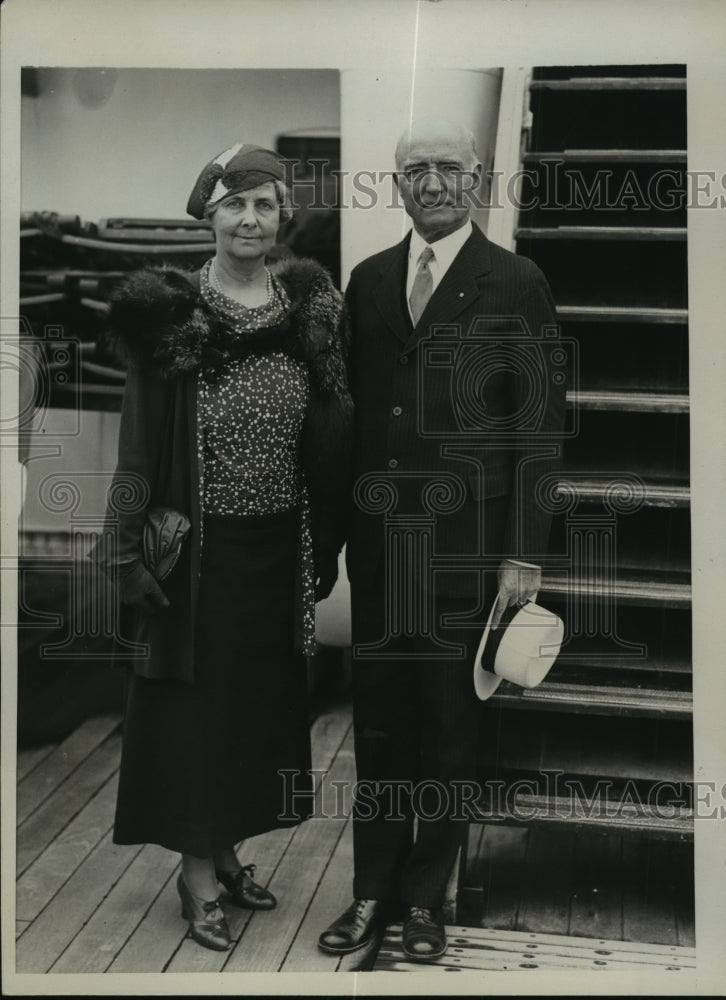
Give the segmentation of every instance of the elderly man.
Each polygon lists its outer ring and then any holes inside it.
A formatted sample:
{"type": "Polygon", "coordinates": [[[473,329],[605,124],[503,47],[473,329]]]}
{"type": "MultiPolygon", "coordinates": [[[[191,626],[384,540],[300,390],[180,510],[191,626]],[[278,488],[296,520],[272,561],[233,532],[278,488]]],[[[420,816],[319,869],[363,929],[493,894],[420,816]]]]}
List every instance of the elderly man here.
{"type": "Polygon", "coordinates": [[[540,587],[540,562],[547,545],[550,516],[537,505],[536,481],[556,468],[564,406],[564,378],[552,372],[551,352],[543,350],[543,336],[556,336],[553,300],[543,275],[532,262],[490,243],[470,219],[471,199],[483,173],[470,132],[445,119],[414,122],[396,148],[396,183],[414,229],[401,243],[363,261],[354,269],[346,295],[352,326],[351,387],[356,407],[356,499],[347,551],[353,614],[355,744],[358,784],[354,815],[354,903],[318,938],[321,949],[342,954],[365,946],[378,928],[403,908],[403,949],[415,959],[442,955],[447,946],[441,908],[449,875],[466,829],[462,795],[471,803],[475,780],[478,704],[472,684],[473,657],[489,607],[498,591],[497,622],[504,607],[534,596],[540,587]]]}

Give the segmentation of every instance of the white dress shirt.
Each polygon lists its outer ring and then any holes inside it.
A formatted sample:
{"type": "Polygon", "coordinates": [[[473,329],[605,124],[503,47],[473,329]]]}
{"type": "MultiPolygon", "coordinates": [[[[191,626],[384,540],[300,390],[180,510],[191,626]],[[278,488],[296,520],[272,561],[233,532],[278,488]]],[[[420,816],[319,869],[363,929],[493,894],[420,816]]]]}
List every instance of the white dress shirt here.
{"type": "Polygon", "coordinates": [[[473,225],[470,219],[457,230],[431,244],[427,244],[414,228],[412,231],[408,259],[408,266],[406,286],[406,301],[409,313],[413,320],[409,301],[418,265],[419,258],[425,247],[429,246],[435,255],[429,262],[429,268],[433,279],[432,294],[436,289],[466,241],[472,233],[473,225]]]}

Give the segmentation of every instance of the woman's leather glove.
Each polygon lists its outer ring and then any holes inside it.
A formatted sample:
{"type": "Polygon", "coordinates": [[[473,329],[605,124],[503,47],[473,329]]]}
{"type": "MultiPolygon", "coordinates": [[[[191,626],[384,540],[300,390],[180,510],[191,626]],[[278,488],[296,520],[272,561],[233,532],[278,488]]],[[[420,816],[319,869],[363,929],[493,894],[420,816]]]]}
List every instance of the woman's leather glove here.
{"type": "Polygon", "coordinates": [[[121,575],[119,581],[119,590],[122,602],[128,605],[137,607],[146,613],[152,614],[169,606],[169,602],[157,581],[142,562],[138,562],[129,570],[121,575]]]}
{"type": "Polygon", "coordinates": [[[315,593],[315,602],[318,602],[328,597],[332,591],[338,576],[338,560],[337,555],[330,554],[321,558],[316,566],[315,593]]]}

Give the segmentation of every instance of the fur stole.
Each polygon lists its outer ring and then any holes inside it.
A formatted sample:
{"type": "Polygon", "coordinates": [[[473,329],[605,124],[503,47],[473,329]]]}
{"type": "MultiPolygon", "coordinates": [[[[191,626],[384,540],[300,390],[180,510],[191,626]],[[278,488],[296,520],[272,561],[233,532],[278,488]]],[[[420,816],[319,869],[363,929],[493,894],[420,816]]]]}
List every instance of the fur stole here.
{"type": "Polygon", "coordinates": [[[291,301],[291,309],[280,324],[241,336],[216,315],[200,295],[198,275],[168,267],[149,268],[132,273],[111,296],[111,329],[127,360],[154,366],[166,379],[202,371],[209,380],[227,359],[253,351],[277,349],[306,364],[310,377],[310,401],[303,429],[301,455],[311,500],[315,557],[333,558],[344,540],[350,494],[353,407],[347,384],[346,363],[349,339],[344,304],[327,271],[310,259],[283,260],[271,268],[283,283],[291,301]]]}
{"type": "Polygon", "coordinates": [[[227,324],[205,301],[200,294],[198,275],[167,266],[143,269],[130,275],[111,295],[111,329],[116,342],[126,359],[154,365],[166,378],[197,370],[212,378],[226,360],[255,350],[280,349],[308,366],[313,384],[323,394],[341,392],[345,387],[344,357],[347,353],[348,339],[342,296],[334,287],[327,271],[310,259],[283,260],[271,268],[284,285],[291,301],[291,310],[280,324],[241,335],[227,324]]]}

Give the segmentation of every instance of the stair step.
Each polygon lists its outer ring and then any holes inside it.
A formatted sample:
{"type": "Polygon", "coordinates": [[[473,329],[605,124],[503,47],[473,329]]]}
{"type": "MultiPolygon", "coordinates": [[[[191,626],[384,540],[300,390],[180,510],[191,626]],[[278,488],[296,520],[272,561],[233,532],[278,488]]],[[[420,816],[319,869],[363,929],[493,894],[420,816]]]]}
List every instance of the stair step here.
{"type": "Polygon", "coordinates": [[[585,63],[587,64],[537,66],[532,68],[532,80],[554,80],[584,77],[590,78],[619,77],[639,78],[657,75],[662,77],[686,79],[687,65],[682,63],[636,64],[630,63],[614,64],[610,63],[600,64],[585,63]]]}
{"type": "Polygon", "coordinates": [[[502,812],[474,806],[474,821],[486,823],[495,822],[521,824],[522,818],[526,816],[528,826],[566,827],[577,830],[616,832],[647,837],[655,835],[661,838],[685,841],[693,839],[694,818],[692,809],[682,805],[671,817],[670,810],[656,810],[643,803],[634,802],[606,801],[599,807],[590,808],[576,798],[535,795],[519,790],[509,808],[502,812]]]}
{"type": "Polygon", "coordinates": [[[640,674],[652,674],[680,676],[689,676],[692,672],[692,661],[682,652],[673,652],[667,645],[661,648],[661,652],[654,654],[648,652],[647,658],[639,659],[634,656],[616,655],[601,648],[600,654],[593,644],[595,640],[589,640],[592,651],[570,652],[562,650],[558,658],[558,668],[562,670],[578,669],[584,673],[598,671],[620,676],[624,671],[636,672],[640,674]]]}
{"type": "Polygon", "coordinates": [[[584,85],[579,81],[559,81],[553,88],[544,83],[529,90],[529,109],[532,115],[533,127],[529,135],[531,150],[611,148],[616,149],[682,149],[687,147],[686,111],[687,95],[684,80],[660,86],[644,86],[639,83],[631,84],[624,78],[605,88],[599,81],[584,85]]]}
{"type": "MultiPolygon", "coordinates": [[[[690,501],[690,487],[670,484],[664,485],[651,482],[643,482],[644,506],[672,508],[688,508],[690,501]]],[[[585,502],[601,503],[617,477],[595,477],[584,481],[579,479],[558,488],[558,492],[567,493],[576,492],[578,499],[585,502]]]]}
{"type": "MultiPolygon", "coordinates": [[[[663,241],[650,244],[646,261],[643,243],[629,240],[611,241],[589,239],[585,241],[569,240],[520,242],[519,249],[527,254],[544,272],[556,303],[586,310],[594,308],[605,310],[686,310],[688,305],[686,244],[678,241],[663,241]]],[[[560,218],[558,222],[575,221],[560,218]]]]}
{"type": "Polygon", "coordinates": [[[634,322],[672,324],[685,324],[688,320],[688,310],[675,308],[635,307],[595,306],[571,305],[561,304],[556,307],[557,316],[562,319],[579,321],[626,322],[634,322]]]}
{"type": "Polygon", "coordinates": [[[638,77],[620,76],[618,77],[573,77],[568,79],[552,80],[534,80],[530,82],[530,90],[573,91],[651,90],[686,90],[686,78],[653,76],[647,77],[638,77]]]}
{"type": "Polygon", "coordinates": [[[567,405],[599,410],[613,410],[631,412],[654,412],[689,413],[689,398],[687,394],[671,392],[662,393],[634,391],[602,390],[572,390],[567,393],[567,405]]]}
{"type": "MultiPolygon", "coordinates": [[[[528,789],[533,795],[564,794],[547,779],[547,772],[556,770],[568,784],[560,787],[571,788],[573,781],[579,787],[593,791],[601,779],[606,779],[608,791],[617,795],[632,783],[641,792],[647,792],[656,781],[668,780],[681,785],[684,798],[688,795],[693,777],[693,737],[691,720],[671,719],[665,740],[662,719],[625,717],[616,728],[607,716],[575,713],[564,723],[561,712],[542,710],[537,726],[522,726],[519,711],[483,701],[478,754],[479,771],[511,781],[525,774],[536,776],[535,786],[528,789]]],[[[483,793],[496,791],[484,784],[483,793]]]]}
{"type": "Polygon", "coordinates": [[[528,151],[523,154],[522,159],[524,163],[535,163],[547,161],[580,162],[595,162],[686,163],[687,159],[687,151],[683,149],[618,149],[614,148],[588,149],[566,149],[559,151],[528,151]]]}
{"type": "Polygon", "coordinates": [[[689,609],[691,604],[691,587],[689,583],[672,580],[662,581],[639,577],[622,577],[606,585],[593,579],[569,578],[545,575],[542,582],[542,591],[554,595],[584,595],[593,600],[607,599],[627,604],[689,609]]]}
{"type": "Polygon", "coordinates": [[[610,715],[666,716],[670,718],[688,719],[692,716],[693,700],[691,692],[671,691],[654,688],[637,688],[550,682],[545,681],[538,687],[531,689],[523,689],[508,685],[504,690],[501,686],[493,698],[512,708],[545,708],[549,710],[563,709],[591,714],[610,715]]]}
{"type": "Polygon", "coordinates": [[[614,240],[685,241],[687,233],[686,228],[680,227],[566,226],[556,227],[524,227],[515,230],[515,239],[579,240],[614,240]]]}

